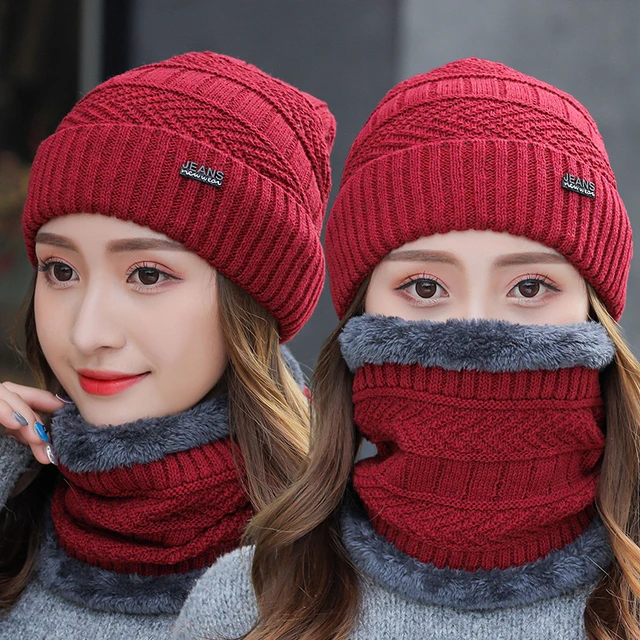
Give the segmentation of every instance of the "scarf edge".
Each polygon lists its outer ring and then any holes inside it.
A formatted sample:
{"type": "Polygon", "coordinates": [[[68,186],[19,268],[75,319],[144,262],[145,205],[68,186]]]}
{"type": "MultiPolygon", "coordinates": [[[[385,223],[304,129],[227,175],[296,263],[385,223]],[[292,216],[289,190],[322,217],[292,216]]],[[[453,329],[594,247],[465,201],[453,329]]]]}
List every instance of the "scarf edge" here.
{"type": "Polygon", "coordinates": [[[342,355],[352,373],[366,364],[377,365],[388,363],[434,367],[457,371],[465,369],[492,372],[516,372],[526,370],[552,370],[576,367],[601,370],[613,361],[616,348],[602,324],[592,321],[563,325],[522,325],[499,320],[467,320],[453,319],[441,322],[423,320],[409,321],[398,317],[363,314],[348,321],[339,338],[342,355]],[[425,343],[425,349],[417,352],[415,343],[425,343]],[[427,348],[434,342],[438,348],[427,348]]]}
{"type": "Polygon", "coordinates": [[[38,573],[40,580],[45,587],[71,602],[91,609],[113,613],[151,615],[178,614],[195,583],[206,570],[206,568],[182,574],[174,574],[163,576],[142,576],[135,574],[121,574],[84,563],[67,555],[57,542],[50,514],[46,514],[44,534],[38,560],[38,573]]]}
{"type": "Polygon", "coordinates": [[[595,518],[587,530],[573,542],[532,563],[506,569],[479,570],[472,572],[461,569],[442,569],[408,556],[375,531],[352,489],[342,506],[341,521],[342,536],[347,551],[356,565],[363,573],[394,593],[406,599],[420,604],[452,607],[462,610],[487,610],[528,605],[543,600],[567,595],[581,588],[596,584],[605,574],[612,558],[605,527],[599,517],[595,518]]]}

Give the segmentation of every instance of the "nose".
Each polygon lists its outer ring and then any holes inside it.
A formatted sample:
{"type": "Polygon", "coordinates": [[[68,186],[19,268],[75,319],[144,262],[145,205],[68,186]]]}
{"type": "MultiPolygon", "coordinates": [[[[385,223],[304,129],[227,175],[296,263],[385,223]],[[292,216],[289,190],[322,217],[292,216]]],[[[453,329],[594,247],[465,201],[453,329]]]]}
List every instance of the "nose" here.
{"type": "Polygon", "coordinates": [[[477,289],[470,291],[467,297],[459,307],[456,316],[459,319],[503,319],[499,309],[489,292],[478,286],[477,289]]]}
{"type": "Polygon", "coordinates": [[[102,349],[120,349],[126,344],[126,335],[122,321],[119,317],[118,306],[105,290],[96,287],[86,291],[79,303],[76,316],[72,326],[70,339],[73,345],[83,354],[90,355],[102,349]]]}

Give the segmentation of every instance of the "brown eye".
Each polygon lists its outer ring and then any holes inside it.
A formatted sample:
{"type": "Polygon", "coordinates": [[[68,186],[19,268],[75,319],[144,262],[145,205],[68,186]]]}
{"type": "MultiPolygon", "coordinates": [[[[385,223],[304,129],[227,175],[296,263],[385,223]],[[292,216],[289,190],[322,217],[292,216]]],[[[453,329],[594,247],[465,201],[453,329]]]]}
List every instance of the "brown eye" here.
{"type": "Polygon", "coordinates": [[[434,282],[429,280],[420,280],[415,283],[415,290],[417,295],[422,298],[431,298],[436,294],[438,285],[434,282]]]}
{"type": "Polygon", "coordinates": [[[63,282],[69,281],[72,278],[73,272],[72,268],[62,263],[55,263],[52,268],[53,275],[56,281],[63,282]]]}
{"type": "Polygon", "coordinates": [[[138,271],[138,278],[141,284],[148,285],[153,285],[157,283],[161,274],[158,270],[151,268],[140,268],[138,271]]]}
{"type": "Polygon", "coordinates": [[[529,280],[520,282],[517,286],[518,290],[521,295],[526,298],[533,298],[539,293],[540,289],[540,282],[529,280]]]}

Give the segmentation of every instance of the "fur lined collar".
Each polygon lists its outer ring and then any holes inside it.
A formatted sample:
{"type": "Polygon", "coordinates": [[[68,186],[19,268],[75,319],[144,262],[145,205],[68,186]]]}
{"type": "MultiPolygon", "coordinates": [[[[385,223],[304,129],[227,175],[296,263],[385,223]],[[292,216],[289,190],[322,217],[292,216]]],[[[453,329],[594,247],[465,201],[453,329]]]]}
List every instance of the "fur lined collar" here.
{"type": "Polygon", "coordinates": [[[591,369],[602,369],[612,362],[615,352],[615,348],[604,327],[596,321],[565,325],[523,325],[494,320],[448,320],[444,322],[410,321],[395,317],[365,314],[349,320],[339,338],[343,356],[352,373],[365,364],[378,365],[388,363],[434,367],[458,371],[465,369],[493,372],[512,372],[528,370],[553,370],[572,367],[585,367],[591,369]],[[416,344],[425,346],[416,350],[416,344]]]}
{"type": "Polygon", "coordinates": [[[568,594],[581,587],[595,584],[603,577],[611,561],[612,555],[605,528],[600,519],[596,518],[584,534],[560,550],[555,550],[540,560],[517,567],[470,572],[463,570],[442,569],[421,562],[404,554],[374,530],[356,496],[350,491],[344,502],[341,523],[344,543],[354,562],[364,573],[390,591],[406,599],[420,604],[448,606],[463,610],[486,610],[530,604],[542,600],[568,594]]]}
{"type": "MultiPolygon", "coordinates": [[[[229,437],[227,395],[220,395],[204,401],[177,415],[141,419],[122,425],[96,426],[85,421],[74,404],[65,405],[54,414],[51,427],[53,446],[60,462],[72,472],[102,472],[135,464],[144,464],[161,459],[167,455],[187,450],[229,437]]],[[[284,359],[298,385],[304,388],[304,379],[300,366],[286,347],[280,347],[284,359]]]]}

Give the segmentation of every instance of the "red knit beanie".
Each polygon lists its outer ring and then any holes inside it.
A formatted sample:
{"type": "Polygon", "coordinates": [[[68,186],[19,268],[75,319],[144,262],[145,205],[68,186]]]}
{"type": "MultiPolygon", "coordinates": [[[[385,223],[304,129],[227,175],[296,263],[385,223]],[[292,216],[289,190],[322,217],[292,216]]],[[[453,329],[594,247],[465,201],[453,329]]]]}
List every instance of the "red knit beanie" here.
{"type": "Polygon", "coordinates": [[[35,266],[34,240],[39,227],[53,217],[75,213],[98,213],[134,222],[169,236],[197,254],[255,298],[279,320],[281,341],[289,340],[305,323],[317,303],[324,281],[324,259],[319,237],[331,184],[329,157],[335,134],[335,120],[324,103],[242,61],[209,52],[190,53],[135,69],[102,83],[79,101],[53,134],[41,144],[34,161],[23,219],[23,230],[30,259],[35,266]]]}
{"type": "Polygon", "coordinates": [[[616,320],[624,309],[632,246],[630,224],[597,126],[585,108],[571,96],[551,86],[498,63],[473,58],[457,61],[400,83],[385,96],[355,140],[346,162],[341,187],[330,215],[326,235],[326,251],[334,306],[342,318],[364,279],[389,252],[420,237],[470,229],[506,232],[542,243],[564,255],[592,286],[616,320]]]}

